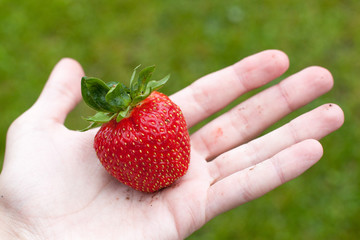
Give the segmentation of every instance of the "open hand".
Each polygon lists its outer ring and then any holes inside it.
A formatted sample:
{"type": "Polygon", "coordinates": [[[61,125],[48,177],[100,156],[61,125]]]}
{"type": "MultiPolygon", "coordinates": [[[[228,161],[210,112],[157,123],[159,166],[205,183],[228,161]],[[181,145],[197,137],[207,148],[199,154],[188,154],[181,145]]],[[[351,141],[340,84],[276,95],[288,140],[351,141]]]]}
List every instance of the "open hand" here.
{"type": "MultiPolygon", "coordinates": [[[[63,124],[67,115],[81,99],[80,80],[84,74],[80,65],[72,59],[63,59],[55,67],[38,101],[12,124],[8,132],[4,167],[0,177],[0,229],[19,238],[30,239],[182,239],[194,232],[215,216],[261,196],[278,186],[298,176],[322,158],[323,149],[318,140],[340,127],[343,122],[343,112],[336,104],[326,104],[302,115],[283,126],[263,136],[256,138],[263,131],[289,113],[313,100],[331,89],[333,84],[332,76],[327,70],[320,67],[310,67],[289,77],[246,100],[231,110],[207,124],[191,136],[191,161],[188,173],[170,187],[153,194],[138,192],[120,183],[105,171],[98,160],[93,149],[93,139],[98,129],[82,132],[68,130],[63,124]]],[[[268,50],[249,57],[231,66],[203,77],[188,87],[170,97],[182,109],[189,127],[193,126],[226,106],[238,97],[251,90],[264,85],[282,75],[288,68],[288,58],[284,53],[274,50],[268,50]]]]}

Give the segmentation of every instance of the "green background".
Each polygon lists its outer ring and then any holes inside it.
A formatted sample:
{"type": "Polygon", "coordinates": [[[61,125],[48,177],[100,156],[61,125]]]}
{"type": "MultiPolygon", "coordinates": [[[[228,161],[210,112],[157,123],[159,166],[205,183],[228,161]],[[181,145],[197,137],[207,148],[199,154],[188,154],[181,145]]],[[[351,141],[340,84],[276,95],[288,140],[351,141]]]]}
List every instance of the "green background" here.
{"type": "MultiPolygon", "coordinates": [[[[345,112],[346,121],[341,129],[322,140],[325,150],[324,158],[301,177],[282,186],[261,198],[219,216],[188,238],[191,239],[355,239],[359,236],[360,202],[359,182],[360,171],[358,162],[360,153],[359,143],[360,99],[360,0],[325,0],[315,1],[293,0],[288,1],[272,0],[245,0],[241,1],[229,0],[188,0],[176,1],[172,0],[132,1],[128,0],[88,1],[83,0],[25,1],[0,0],[0,155],[4,157],[6,132],[12,121],[32,105],[37,98],[52,68],[61,57],[71,57],[77,59],[83,66],[87,74],[111,81],[118,80],[127,82],[134,66],[157,64],[156,78],[172,73],[171,83],[162,89],[164,93],[172,94],[204,75],[227,66],[247,56],[266,49],[280,49],[287,53],[290,59],[290,69],[278,81],[310,65],[324,66],[331,71],[335,80],[335,85],[332,91],[282,120],[275,127],[323,103],[334,102],[340,105],[345,112]]],[[[82,102],[70,115],[66,123],[69,128],[78,129],[87,125],[80,116],[88,116],[90,110],[82,102]]]]}

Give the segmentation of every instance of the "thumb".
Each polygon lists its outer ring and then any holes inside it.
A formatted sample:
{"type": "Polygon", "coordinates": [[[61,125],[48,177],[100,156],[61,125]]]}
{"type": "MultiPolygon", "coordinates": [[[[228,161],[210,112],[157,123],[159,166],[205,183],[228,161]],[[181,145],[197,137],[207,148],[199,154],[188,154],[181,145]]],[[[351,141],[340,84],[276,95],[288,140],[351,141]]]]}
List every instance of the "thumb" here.
{"type": "Polygon", "coordinates": [[[40,96],[34,106],[37,111],[38,116],[43,118],[52,119],[61,124],[64,122],[67,115],[78,103],[81,99],[81,79],[83,75],[84,77],[84,72],[80,64],[76,61],[72,59],[68,58],[64,58],[58,62],[52,71],[48,80],[40,96]]]}

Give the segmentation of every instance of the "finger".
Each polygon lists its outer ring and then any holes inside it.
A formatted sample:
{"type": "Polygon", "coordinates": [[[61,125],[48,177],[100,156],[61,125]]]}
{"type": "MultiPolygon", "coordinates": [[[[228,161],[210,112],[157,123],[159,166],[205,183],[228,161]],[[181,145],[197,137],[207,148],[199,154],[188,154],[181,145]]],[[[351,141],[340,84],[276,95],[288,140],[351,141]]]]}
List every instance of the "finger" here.
{"type": "Polygon", "coordinates": [[[296,109],[310,102],[331,89],[333,85],[333,80],[331,74],[326,69],[319,67],[310,67],[300,72],[265,90],[242,103],[227,113],[214,120],[192,135],[193,144],[194,148],[202,154],[205,158],[210,159],[221,153],[248,141],[282,118],[296,109]]]}
{"type": "Polygon", "coordinates": [[[187,122],[188,126],[190,127],[221,109],[241,95],[251,90],[259,87],[282,75],[287,69],[289,65],[289,61],[287,57],[283,52],[276,50],[267,50],[246,58],[235,64],[226,68],[203,77],[186,88],[171,96],[171,99],[180,106],[187,122]]]}
{"type": "Polygon", "coordinates": [[[84,72],[80,64],[76,61],[69,58],[65,58],[58,62],[52,71],[50,76],[41,94],[34,107],[37,111],[38,115],[44,118],[52,119],[59,123],[63,123],[67,115],[77,104],[81,99],[81,92],[80,87],[81,77],[84,76],[84,72]]]}
{"type": "Polygon", "coordinates": [[[236,172],[256,164],[275,155],[277,153],[297,143],[307,139],[314,139],[319,140],[339,128],[344,123],[344,114],[340,107],[334,104],[326,104],[300,116],[287,124],[265,135],[246,144],[244,144],[234,149],[219,156],[208,164],[210,172],[213,177],[216,181],[226,177],[236,172]]]}
{"type": "Polygon", "coordinates": [[[301,174],[317,162],[321,157],[323,152],[321,144],[315,140],[306,140],[282,151],[268,160],[229,176],[214,184],[210,188],[208,194],[206,215],[208,220],[221,213],[259,197],[290,180],[295,178],[301,174]]]}

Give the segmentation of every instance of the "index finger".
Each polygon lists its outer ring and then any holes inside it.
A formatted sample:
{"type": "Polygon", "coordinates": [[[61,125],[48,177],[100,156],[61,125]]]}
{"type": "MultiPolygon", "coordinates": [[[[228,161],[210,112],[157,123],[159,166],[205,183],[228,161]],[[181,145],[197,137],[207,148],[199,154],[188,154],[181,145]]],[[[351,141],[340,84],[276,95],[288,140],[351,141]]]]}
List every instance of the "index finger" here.
{"type": "Polygon", "coordinates": [[[218,71],[205,76],[196,81],[189,86],[171,96],[171,99],[181,108],[189,127],[190,127],[225,107],[238,97],[251,90],[262,86],[282,75],[288,69],[289,61],[286,54],[278,50],[267,50],[248,57],[230,66],[218,71]]]}

